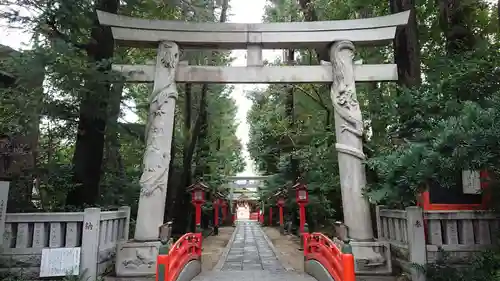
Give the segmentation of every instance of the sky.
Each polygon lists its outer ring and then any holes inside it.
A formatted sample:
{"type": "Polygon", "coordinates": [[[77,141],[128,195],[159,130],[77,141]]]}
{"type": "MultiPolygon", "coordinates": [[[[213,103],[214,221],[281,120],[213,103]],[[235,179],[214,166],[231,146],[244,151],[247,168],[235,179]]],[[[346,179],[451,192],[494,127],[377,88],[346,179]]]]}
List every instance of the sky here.
{"type": "MultiPolygon", "coordinates": [[[[253,164],[246,149],[249,137],[249,126],[246,120],[246,115],[252,104],[245,96],[247,92],[257,87],[262,88],[266,85],[239,84],[234,87],[232,96],[238,106],[237,119],[238,124],[237,137],[242,143],[244,149],[243,154],[246,164],[246,169],[237,176],[251,176],[256,174],[253,168],[253,164]]],[[[266,0],[251,0],[253,5],[249,5],[249,0],[231,0],[228,21],[236,23],[257,23],[262,22],[266,0]]],[[[9,46],[17,50],[24,49],[28,49],[31,34],[19,29],[8,28],[6,21],[0,21],[0,44],[9,46]]],[[[236,50],[231,53],[235,59],[232,66],[246,66],[246,50],[236,50]]],[[[263,50],[263,59],[272,61],[281,54],[281,51],[263,50]]],[[[134,123],[137,119],[131,111],[125,109],[125,120],[134,123]]]]}
{"type": "MultiPolygon", "coordinates": [[[[238,106],[237,121],[238,119],[239,124],[237,132],[237,136],[242,143],[244,149],[243,153],[246,163],[246,169],[237,176],[249,176],[256,175],[253,163],[249,156],[246,146],[249,139],[249,125],[246,121],[247,113],[252,105],[252,102],[246,98],[246,92],[258,87],[261,88],[266,86],[264,85],[248,84],[236,84],[232,93],[232,96],[238,106]]],[[[230,0],[231,6],[229,17],[228,16],[229,22],[240,23],[257,23],[262,22],[266,0],[251,0],[253,5],[249,5],[249,0],[230,0]]],[[[236,58],[232,65],[235,66],[246,66],[246,50],[236,50],[231,53],[236,58]]],[[[263,50],[263,59],[266,60],[273,61],[276,57],[281,55],[281,50],[263,50]]]]}

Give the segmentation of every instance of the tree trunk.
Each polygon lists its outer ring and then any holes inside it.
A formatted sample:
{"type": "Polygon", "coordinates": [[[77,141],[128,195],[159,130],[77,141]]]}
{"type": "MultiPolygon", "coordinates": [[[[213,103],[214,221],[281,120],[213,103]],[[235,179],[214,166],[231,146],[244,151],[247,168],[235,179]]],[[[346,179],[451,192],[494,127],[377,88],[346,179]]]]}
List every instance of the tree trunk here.
{"type": "Polygon", "coordinates": [[[174,117],[174,124],[173,129],[171,150],[170,153],[171,157],[169,165],[169,171],[168,180],[167,193],[165,206],[164,218],[164,222],[172,221],[173,217],[173,211],[172,207],[174,206],[176,191],[179,186],[180,182],[178,179],[179,172],[175,170],[174,162],[175,164],[176,149],[175,142],[174,144],[176,131],[175,129],[176,125],[175,124],[177,118],[174,117]]]}
{"type": "Polygon", "coordinates": [[[105,201],[110,203],[109,204],[118,206],[125,204],[122,200],[122,196],[116,196],[116,192],[122,195],[127,182],[125,170],[120,152],[120,144],[118,130],[118,119],[120,114],[121,100],[124,84],[122,83],[114,83],[111,89],[109,102],[108,117],[106,131],[105,152],[106,152],[104,161],[105,166],[102,172],[107,173],[111,176],[108,186],[113,187],[105,201]]]}
{"type": "Polygon", "coordinates": [[[192,85],[187,83],[185,87],[184,110],[184,135],[185,137],[183,151],[183,162],[181,179],[174,192],[174,202],[171,206],[170,213],[174,222],[173,227],[173,233],[184,233],[187,228],[187,221],[184,216],[191,216],[191,209],[189,205],[189,194],[186,193],[186,188],[191,185],[192,177],[192,172],[191,165],[194,152],[194,148],[196,139],[193,135],[197,133],[192,128],[192,85]]]}
{"type": "MultiPolygon", "coordinates": [[[[313,1],[309,0],[298,0],[298,2],[304,16],[305,21],[311,22],[312,21],[318,21],[318,17],[316,12],[314,8],[314,4],[313,1]]],[[[329,49],[327,48],[322,48],[320,49],[316,49],[315,51],[317,55],[317,59],[319,63],[321,60],[329,62],[330,61],[329,56],[329,49]]]]}
{"type": "MultiPolygon", "coordinates": [[[[100,195],[99,184],[101,176],[101,168],[103,159],[104,139],[104,135],[106,127],[106,113],[108,101],[110,94],[110,85],[106,83],[94,81],[87,81],[86,84],[88,91],[83,97],[81,101],[77,136],[75,150],[73,157],[73,180],[75,185],[74,189],[70,191],[67,197],[66,204],[83,207],[85,205],[94,205],[98,200],[100,195]]],[[[114,41],[110,27],[101,27],[96,17],[91,32],[91,44],[87,49],[87,54],[90,60],[97,63],[113,58],[114,48],[114,41]]],[[[111,13],[117,13],[119,2],[118,0],[100,0],[95,4],[96,9],[111,13]]],[[[103,72],[110,69],[110,65],[100,66],[99,70],[103,72]]]]}
{"type": "Polygon", "coordinates": [[[398,84],[402,86],[411,87],[420,85],[421,81],[420,54],[420,50],[418,38],[417,18],[414,0],[390,0],[390,7],[391,13],[397,13],[410,10],[411,11],[408,24],[406,26],[398,27],[394,41],[394,55],[397,66],[398,74],[398,84]]]}
{"type": "MultiPolygon", "coordinates": [[[[191,166],[195,150],[199,144],[197,152],[197,158],[203,158],[201,154],[206,153],[209,146],[205,146],[207,134],[208,122],[207,101],[208,87],[207,83],[202,85],[199,107],[199,113],[196,119],[195,125],[191,129],[191,122],[192,118],[191,111],[192,106],[191,87],[186,88],[186,103],[185,107],[186,113],[189,112],[189,116],[186,114],[185,126],[189,126],[189,130],[185,130],[189,138],[185,144],[184,149],[184,159],[183,164],[184,168],[183,175],[183,181],[177,190],[173,213],[174,221],[173,233],[184,233],[188,227],[189,222],[191,222],[190,228],[194,231],[194,220],[186,220],[186,214],[189,218],[192,213],[192,209],[190,201],[190,194],[187,193],[185,188],[191,185],[192,177],[191,166]]],[[[226,22],[228,6],[228,0],[224,0],[222,4],[221,11],[220,22],[226,22]]],[[[202,177],[207,168],[198,163],[195,169],[195,178],[202,177]]],[[[213,52],[207,59],[210,63],[215,55],[213,52]]]]}
{"type": "MultiPolygon", "coordinates": [[[[290,139],[295,139],[296,135],[295,117],[294,106],[294,87],[288,87],[288,89],[285,104],[286,117],[288,120],[288,127],[290,134],[290,139]]],[[[299,160],[294,157],[295,148],[292,141],[292,145],[291,148],[288,152],[290,153],[290,167],[288,175],[289,179],[293,182],[300,176],[299,167],[299,160]]],[[[287,52],[287,58],[286,65],[294,65],[294,56],[295,52],[290,48],[287,52]]]]}
{"type": "Polygon", "coordinates": [[[448,54],[456,54],[461,52],[473,50],[476,42],[472,27],[474,4],[467,1],[453,0],[438,0],[439,8],[439,17],[441,29],[446,39],[446,50],[448,54]]]}
{"type": "MultiPolygon", "coordinates": [[[[398,27],[394,43],[394,55],[398,73],[398,86],[409,88],[420,85],[421,81],[420,58],[420,51],[418,39],[416,12],[414,0],[390,0],[390,7],[391,13],[397,13],[409,10],[411,11],[408,24],[406,26],[398,27]]],[[[403,104],[398,104],[398,114],[400,119],[400,123],[404,124],[398,133],[398,139],[412,138],[414,134],[411,124],[407,123],[413,118],[412,114],[413,110],[409,105],[403,104]]],[[[398,89],[398,95],[402,94],[401,89],[398,89]]]]}

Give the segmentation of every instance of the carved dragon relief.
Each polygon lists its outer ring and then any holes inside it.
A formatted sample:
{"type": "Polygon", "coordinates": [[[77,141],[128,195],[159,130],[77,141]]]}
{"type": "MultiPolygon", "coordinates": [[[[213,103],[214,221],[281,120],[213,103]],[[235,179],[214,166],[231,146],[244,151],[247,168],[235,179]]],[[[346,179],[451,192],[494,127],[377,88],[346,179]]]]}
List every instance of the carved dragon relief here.
{"type": "Polygon", "coordinates": [[[141,196],[150,197],[156,190],[165,191],[168,177],[168,170],[170,159],[170,147],[166,147],[165,142],[166,134],[165,130],[168,129],[169,114],[173,114],[170,103],[174,103],[178,96],[178,93],[175,81],[175,75],[179,59],[179,51],[178,47],[175,43],[167,42],[161,42],[158,55],[160,63],[156,66],[165,68],[162,72],[166,74],[160,78],[164,81],[165,85],[158,89],[155,89],[149,97],[149,112],[145,135],[146,135],[146,147],[143,160],[143,172],[140,180],[141,190],[141,196]]]}
{"type": "MultiPolygon", "coordinates": [[[[349,41],[341,41],[334,43],[330,51],[331,62],[333,74],[333,81],[330,94],[334,109],[339,116],[343,119],[340,128],[342,133],[347,132],[353,134],[358,138],[363,137],[363,126],[360,107],[356,96],[355,81],[353,63],[354,53],[355,49],[353,43],[349,41]]],[[[347,144],[336,143],[336,147],[339,152],[346,153],[363,160],[365,157],[363,152],[347,144]]]]}
{"type": "Polygon", "coordinates": [[[137,250],[136,248],[135,254],[136,254],[135,258],[129,259],[123,261],[122,264],[125,268],[137,268],[143,266],[150,268],[155,264],[155,258],[153,258],[152,248],[148,251],[150,252],[145,252],[141,253],[138,248],[137,250]]]}

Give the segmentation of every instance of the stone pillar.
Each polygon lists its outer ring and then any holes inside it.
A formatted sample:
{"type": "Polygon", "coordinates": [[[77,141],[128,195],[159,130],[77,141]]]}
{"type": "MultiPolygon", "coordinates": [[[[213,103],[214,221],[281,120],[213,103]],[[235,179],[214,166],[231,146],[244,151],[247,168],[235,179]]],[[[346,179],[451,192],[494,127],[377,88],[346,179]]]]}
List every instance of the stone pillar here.
{"type": "Polygon", "coordinates": [[[336,144],[336,149],[338,153],[338,158],[344,218],[344,222],[348,228],[349,238],[359,241],[365,241],[373,239],[373,233],[369,205],[368,201],[362,196],[362,191],[366,184],[365,168],[362,162],[365,158],[362,145],[363,125],[361,111],[356,95],[353,58],[355,49],[353,43],[349,41],[340,41],[335,43],[331,46],[330,53],[330,57],[333,70],[333,83],[331,89],[331,98],[335,112],[336,144]]]}
{"type": "Polygon", "coordinates": [[[139,241],[159,240],[159,227],[163,224],[165,201],[167,190],[171,146],[174,123],[175,106],[178,95],[175,79],[175,74],[177,66],[179,62],[179,50],[177,44],[172,42],[161,42],[158,48],[153,91],[149,98],[149,111],[148,120],[146,128],[146,147],[143,160],[143,171],[140,181],[141,188],[140,195],[134,240],[139,241]]]}
{"type": "Polygon", "coordinates": [[[146,125],[146,147],[143,158],[143,172],[139,182],[141,186],[134,241],[120,242],[117,248],[117,253],[115,269],[118,277],[146,276],[155,274],[155,264],[161,242],[159,240],[159,227],[163,224],[165,203],[167,188],[171,147],[174,122],[175,105],[178,94],[175,81],[176,68],[179,62],[179,50],[177,44],[172,42],[161,42],[158,48],[153,91],[149,98],[149,110],[148,121],[146,125]]]}

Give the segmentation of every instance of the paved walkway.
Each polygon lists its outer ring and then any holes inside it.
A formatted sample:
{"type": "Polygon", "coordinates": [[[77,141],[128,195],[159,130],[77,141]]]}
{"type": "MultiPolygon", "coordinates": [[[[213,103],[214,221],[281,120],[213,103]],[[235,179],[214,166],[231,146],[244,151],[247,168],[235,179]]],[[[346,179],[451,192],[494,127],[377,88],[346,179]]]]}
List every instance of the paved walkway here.
{"type": "Polygon", "coordinates": [[[287,271],[278,259],[272,246],[261,228],[256,222],[250,221],[238,222],[235,230],[234,239],[229,242],[227,253],[222,255],[218,264],[213,271],[203,273],[196,277],[193,281],[294,281],[315,281],[315,279],[306,274],[293,271],[287,271]]]}
{"type": "Polygon", "coordinates": [[[285,271],[285,269],[279,261],[264,236],[265,235],[260,226],[254,222],[251,221],[247,222],[240,222],[237,227],[234,241],[233,241],[221,271],[227,271],[256,270],[285,271]]]}

